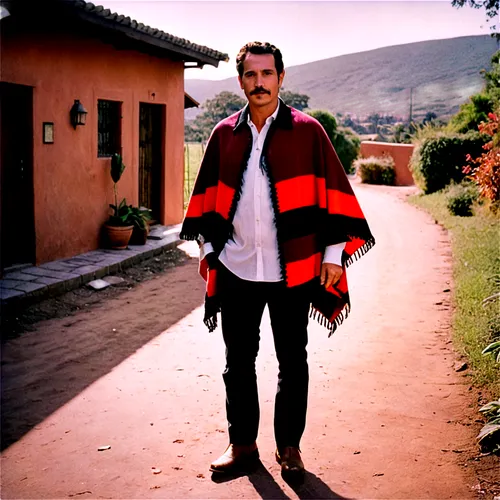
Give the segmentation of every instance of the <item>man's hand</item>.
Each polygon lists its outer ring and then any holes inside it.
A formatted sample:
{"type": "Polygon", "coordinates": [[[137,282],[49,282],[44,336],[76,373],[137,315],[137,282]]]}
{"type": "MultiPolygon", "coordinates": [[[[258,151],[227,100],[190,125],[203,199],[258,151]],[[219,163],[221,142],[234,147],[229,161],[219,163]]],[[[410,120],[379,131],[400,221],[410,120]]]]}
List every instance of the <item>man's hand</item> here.
{"type": "Polygon", "coordinates": [[[323,284],[326,290],[328,288],[339,281],[343,273],[343,268],[335,264],[327,263],[323,263],[321,269],[320,282],[322,286],[323,284]]]}

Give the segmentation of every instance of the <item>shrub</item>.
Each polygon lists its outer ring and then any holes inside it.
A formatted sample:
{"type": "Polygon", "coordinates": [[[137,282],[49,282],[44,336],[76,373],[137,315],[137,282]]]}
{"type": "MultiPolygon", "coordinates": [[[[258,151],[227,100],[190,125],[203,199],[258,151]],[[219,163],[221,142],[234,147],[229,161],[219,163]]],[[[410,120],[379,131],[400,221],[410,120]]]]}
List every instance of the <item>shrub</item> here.
{"type": "Polygon", "coordinates": [[[361,141],[350,129],[340,128],[336,132],[333,144],[339,158],[347,174],[348,173],[354,173],[353,161],[358,157],[360,148],[361,141]]]}
{"type": "Polygon", "coordinates": [[[476,132],[470,132],[466,134],[446,135],[440,132],[434,137],[429,137],[425,139],[415,148],[411,162],[412,171],[417,185],[427,194],[441,190],[452,182],[459,183],[466,175],[463,170],[467,155],[479,156],[482,151],[482,147],[486,137],[476,132]]]}
{"type": "Polygon", "coordinates": [[[395,179],[394,160],[391,156],[378,157],[370,156],[372,157],[358,159],[354,163],[356,171],[361,176],[361,181],[365,183],[393,185],[395,179]]]}
{"type": "Polygon", "coordinates": [[[331,141],[341,162],[346,173],[353,173],[353,162],[358,156],[360,148],[360,139],[349,129],[343,128],[339,128],[336,119],[329,111],[315,110],[306,112],[311,116],[320,122],[331,141]]]}
{"type": "Polygon", "coordinates": [[[481,449],[484,453],[491,452],[495,453],[500,451],[500,399],[490,402],[479,410],[487,419],[487,423],[481,430],[477,438],[481,447],[481,449]]]}
{"type": "Polygon", "coordinates": [[[463,172],[469,175],[469,178],[479,187],[479,191],[482,196],[488,199],[493,203],[492,207],[497,207],[500,200],[500,137],[498,133],[500,126],[500,114],[489,113],[488,117],[490,121],[479,124],[479,131],[491,137],[491,140],[482,147],[486,152],[474,159],[470,153],[465,159],[475,165],[475,167],[467,166],[463,167],[463,172]]]}
{"type": "Polygon", "coordinates": [[[458,133],[465,133],[470,130],[477,130],[479,124],[487,119],[487,114],[493,111],[493,103],[489,96],[485,93],[480,93],[470,97],[470,101],[461,105],[459,112],[451,118],[447,128],[451,131],[458,133]]]}
{"type": "Polygon", "coordinates": [[[426,122],[428,123],[416,124],[415,129],[413,135],[412,134],[413,141],[409,141],[411,142],[419,144],[423,142],[425,139],[434,138],[438,137],[446,134],[446,129],[444,125],[440,122],[426,122]]]}
{"type": "Polygon", "coordinates": [[[477,189],[473,184],[461,183],[463,184],[455,185],[449,188],[446,198],[448,209],[452,215],[461,216],[472,216],[472,211],[471,209],[474,202],[478,200],[479,194],[477,189]]]}
{"type": "Polygon", "coordinates": [[[459,112],[451,118],[447,128],[451,131],[461,133],[477,129],[481,123],[487,121],[488,115],[500,106],[500,51],[498,51],[491,57],[491,66],[488,71],[480,70],[485,82],[485,85],[481,92],[470,97],[469,101],[461,106],[459,112]]]}
{"type": "Polygon", "coordinates": [[[322,110],[314,110],[306,112],[311,116],[320,122],[328,136],[332,140],[334,135],[337,130],[337,120],[330,112],[322,110]]]}

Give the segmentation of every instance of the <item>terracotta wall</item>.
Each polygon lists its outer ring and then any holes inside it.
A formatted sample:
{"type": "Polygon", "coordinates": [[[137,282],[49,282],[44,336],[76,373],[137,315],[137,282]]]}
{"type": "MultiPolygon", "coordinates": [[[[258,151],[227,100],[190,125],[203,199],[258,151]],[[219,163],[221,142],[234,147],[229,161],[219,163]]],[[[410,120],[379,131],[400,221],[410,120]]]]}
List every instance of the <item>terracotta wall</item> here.
{"type": "Polygon", "coordinates": [[[184,71],[182,62],[175,62],[130,50],[116,50],[110,45],[85,36],[56,34],[25,35],[21,37],[11,36],[2,38],[1,81],[33,86],[34,170],[36,257],[37,264],[74,255],[98,248],[100,228],[109,214],[108,204],[113,201],[113,187],[109,171],[110,159],[97,158],[97,99],[122,100],[122,152],[126,169],[118,185],[119,197],[126,197],[129,203],[138,204],[138,154],[139,102],[163,104],[166,112],[163,177],[164,181],[162,223],[171,224],[181,222],[183,214],[184,71]],[[69,113],[75,99],[79,99],[88,111],[87,124],[73,129],[69,120],[69,113]],[[54,122],[54,144],[42,144],[42,122],[54,122]]]}
{"type": "Polygon", "coordinates": [[[414,181],[409,166],[410,159],[412,155],[414,146],[410,144],[400,144],[366,141],[361,142],[360,156],[364,158],[371,156],[380,157],[387,155],[391,156],[394,160],[395,164],[395,169],[396,175],[395,184],[399,186],[413,185],[414,181]]]}

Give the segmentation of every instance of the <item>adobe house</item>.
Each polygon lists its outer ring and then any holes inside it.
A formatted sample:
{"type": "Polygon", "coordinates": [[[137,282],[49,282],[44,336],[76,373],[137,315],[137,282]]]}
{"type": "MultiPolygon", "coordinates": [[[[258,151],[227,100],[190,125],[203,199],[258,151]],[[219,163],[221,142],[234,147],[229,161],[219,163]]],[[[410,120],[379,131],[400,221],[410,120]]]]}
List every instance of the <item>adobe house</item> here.
{"type": "Polygon", "coordinates": [[[184,92],[184,69],[209,64],[217,67],[220,61],[228,61],[228,55],[149,27],[103,8],[80,0],[58,0],[28,1],[2,1],[0,9],[1,55],[0,93],[1,133],[1,195],[0,256],[1,269],[26,264],[38,264],[79,254],[99,247],[100,230],[109,213],[108,203],[113,203],[113,186],[110,174],[110,157],[115,151],[122,154],[126,169],[118,185],[118,195],[130,204],[152,208],[154,219],[165,225],[180,223],[183,213],[184,107],[197,106],[197,102],[184,92]]]}

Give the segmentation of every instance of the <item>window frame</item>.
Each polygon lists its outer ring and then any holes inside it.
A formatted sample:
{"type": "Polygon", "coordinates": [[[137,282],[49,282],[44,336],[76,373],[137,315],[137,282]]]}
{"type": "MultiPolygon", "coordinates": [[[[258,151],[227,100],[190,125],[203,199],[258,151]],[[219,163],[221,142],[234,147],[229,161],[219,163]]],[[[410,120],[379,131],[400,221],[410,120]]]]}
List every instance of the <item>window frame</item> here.
{"type": "Polygon", "coordinates": [[[98,99],[97,104],[97,158],[107,158],[111,157],[116,153],[121,153],[122,140],[121,136],[122,126],[122,101],[107,99],[98,99]],[[110,136],[106,139],[102,136],[106,134],[110,136]],[[103,104],[107,105],[107,110],[103,104]],[[103,114],[105,112],[108,114],[103,114]]]}

